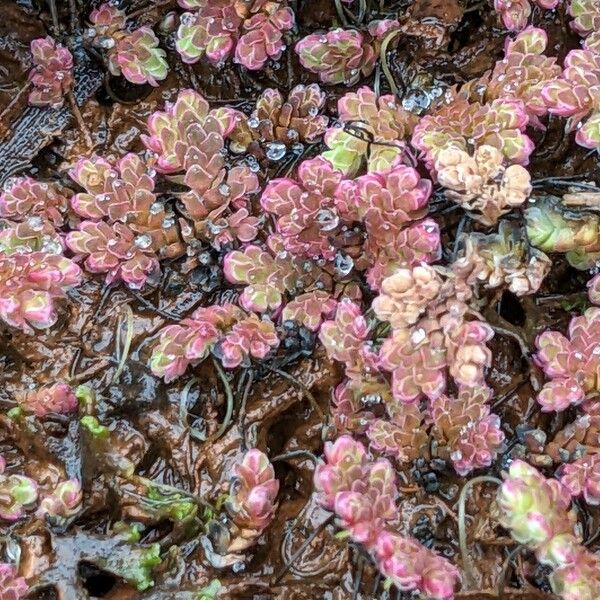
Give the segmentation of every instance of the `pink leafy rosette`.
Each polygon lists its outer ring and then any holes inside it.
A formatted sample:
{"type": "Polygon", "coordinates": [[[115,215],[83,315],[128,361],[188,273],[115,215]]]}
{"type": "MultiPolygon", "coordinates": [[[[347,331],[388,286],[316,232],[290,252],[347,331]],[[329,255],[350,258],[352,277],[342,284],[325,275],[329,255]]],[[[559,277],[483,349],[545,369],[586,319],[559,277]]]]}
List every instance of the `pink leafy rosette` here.
{"type": "Polygon", "coordinates": [[[33,67],[29,75],[29,79],[33,86],[29,96],[29,103],[35,106],[58,108],[63,105],[65,96],[71,91],[73,83],[73,57],[70,51],[48,35],[47,37],[34,39],[31,43],[31,48],[33,67]]]}

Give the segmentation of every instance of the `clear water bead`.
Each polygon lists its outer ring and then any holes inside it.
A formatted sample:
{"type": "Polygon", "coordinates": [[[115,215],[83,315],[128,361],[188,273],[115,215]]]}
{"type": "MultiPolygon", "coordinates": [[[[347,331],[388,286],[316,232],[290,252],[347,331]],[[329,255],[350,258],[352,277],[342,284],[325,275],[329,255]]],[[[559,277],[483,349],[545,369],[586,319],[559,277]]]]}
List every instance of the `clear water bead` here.
{"type": "Polygon", "coordinates": [[[332,231],[338,226],[339,222],[339,217],[329,209],[324,208],[319,210],[317,214],[316,220],[320,227],[321,231],[332,231]]]}
{"type": "Polygon", "coordinates": [[[285,155],[287,150],[285,144],[278,142],[268,143],[267,146],[266,155],[268,159],[274,161],[278,161],[282,159],[285,155]]]}
{"type": "Polygon", "coordinates": [[[350,256],[338,253],[335,258],[334,266],[336,271],[339,275],[344,276],[348,275],[352,270],[354,266],[354,261],[350,256]]]}
{"type": "Polygon", "coordinates": [[[417,344],[421,342],[425,339],[426,335],[426,333],[424,329],[420,328],[417,328],[411,335],[411,341],[415,344],[417,344]]]}
{"type": "Polygon", "coordinates": [[[152,240],[150,236],[146,234],[143,234],[136,237],[134,242],[136,246],[142,249],[146,249],[150,247],[152,240]]]}
{"type": "Polygon", "coordinates": [[[195,20],[195,15],[192,13],[183,13],[185,14],[181,15],[181,20],[180,18],[182,24],[185,25],[189,26],[194,24],[196,19],[195,20]]]}

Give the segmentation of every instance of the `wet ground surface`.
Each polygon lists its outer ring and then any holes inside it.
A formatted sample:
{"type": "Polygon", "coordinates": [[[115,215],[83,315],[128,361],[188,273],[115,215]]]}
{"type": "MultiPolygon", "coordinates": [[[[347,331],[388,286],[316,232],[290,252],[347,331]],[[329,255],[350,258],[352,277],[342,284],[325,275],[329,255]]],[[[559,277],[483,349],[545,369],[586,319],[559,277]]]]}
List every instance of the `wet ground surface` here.
{"type": "MultiPolygon", "coordinates": [[[[324,436],[322,420],[296,386],[266,369],[256,371],[248,393],[243,439],[237,426],[215,443],[201,442],[190,435],[190,426],[209,434],[219,426],[224,410],[224,395],[210,361],[195,370],[198,383],[185,392],[186,406],[180,410],[187,377],[167,385],[150,373],[147,361],[160,328],[230,293],[208,267],[183,276],[177,263],[165,266],[159,287],[134,293],[122,287],[107,289],[100,279],[91,278],[71,292],[58,325],[33,337],[0,327],[0,410],[10,410],[18,393],[59,379],[91,385],[98,393],[100,420],[118,432],[122,453],[135,463],[139,475],[204,496],[226,487],[225,474],[247,445],[269,450],[270,457],[300,449],[320,454],[324,436]],[[128,306],[134,313],[130,356],[117,382],[113,381],[128,306]]],[[[30,594],[30,598],[100,597],[113,600],[185,598],[185,592],[218,576],[230,598],[298,600],[313,599],[388,598],[372,564],[359,548],[334,538],[334,529],[326,526],[278,583],[274,577],[304,541],[329,516],[311,500],[313,464],[309,459],[292,458],[275,464],[281,488],[277,517],[259,542],[243,572],[214,568],[197,536],[187,539],[165,522],[147,517],[142,541],[176,545],[172,558],[160,567],[153,590],[141,593],[86,562],[86,552],[114,552],[104,534],[113,523],[139,511],[135,498],[117,489],[102,465],[95,465],[77,430],[64,421],[44,422],[33,445],[0,417],[0,450],[11,466],[37,478],[50,480],[76,476],[84,481],[85,509],[67,531],[50,531],[32,522],[0,527],[1,533],[22,539],[25,575],[40,573],[54,559],[54,567],[44,576],[57,590],[30,594]]],[[[312,78],[300,69],[295,55],[287,50],[278,64],[252,75],[233,67],[218,70],[201,63],[185,67],[171,50],[171,74],[157,89],[112,81],[112,88],[129,103],[118,103],[100,86],[81,107],[97,151],[111,157],[143,149],[138,137],[149,114],[184,87],[194,87],[215,103],[246,109],[266,86],[287,90],[312,78]]],[[[452,0],[384,2],[383,14],[402,17],[408,35],[391,57],[392,72],[408,86],[423,71],[450,86],[484,74],[502,54],[504,35],[486,3],[452,0]]],[[[453,560],[458,554],[456,504],[463,481],[448,470],[436,471],[427,456],[403,474],[405,482],[400,514],[401,528],[453,560]],[[415,483],[415,471],[428,474],[429,490],[415,483]]],[[[16,123],[26,110],[26,94],[21,94],[29,66],[29,41],[53,29],[45,3],[0,1],[0,142],[10,140],[16,123]]],[[[492,344],[494,363],[487,380],[495,391],[494,410],[500,415],[509,441],[516,443],[516,426],[525,423],[545,430],[549,439],[571,419],[568,412],[552,417],[538,412],[533,385],[540,380],[514,339],[497,334],[492,344]]],[[[555,257],[555,266],[537,297],[524,302],[507,293],[503,298],[481,297],[482,308],[500,302],[500,312],[531,348],[535,335],[548,327],[564,330],[569,318],[562,296],[583,288],[586,278],[555,257]]],[[[468,501],[470,545],[476,576],[473,589],[456,595],[459,600],[496,598],[497,581],[513,542],[495,525],[492,486],[477,486],[468,501]]],[[[540,134],[531,172],[534,179],[552,175],[576,175],[582,179],[600,181],[597,160],[564,139],[562,125],[551,121],[547,131],[540,134]]],[[[64,180],[67,167],[86,152],[85,142],[74,121],[55,131],[29,131],[39,147],[24,171],[37,176],[64,180]]],[[[318,348],[309,355],[292,361],[285,369],[313,393],[321,409],[327,414],[331,391],[342,375],[318,348]]],[[[504,600],[549,598],[542,570],[522,552],[508,578],[504,600]]],[[[329,27],[336,15],[333,0],[292,1],[301,34],[329,27]]],[[[561,13],[533,19],[550,33],[550,46],[560,57],[579,43],[561,13]]],[[[459,217],[439,215],[445,232],[444,242],[451,248],[459,217]]],[[[598,510],[584,515],[587,539],[595,539],[600,523],[598,510]]],[[[242,369],[233,384],[239,402],[249,376],[242,369]]],[[[154,23],[170,6],[142,13],[145,23],[154,23]]],[[[269,165],[260,172],[264,180],[275,176],[285,165],[269,165]]],[[[59,15],[67,36],[71,35],[66,7],[59,15]]],[[[344,89],[328,89],[330,107],[344,89]]],[[[131,2],[128,11],[143,7],[143,2],[131,2]]],[[[373,76],[359,83],[372,85],[373,76]]]]}

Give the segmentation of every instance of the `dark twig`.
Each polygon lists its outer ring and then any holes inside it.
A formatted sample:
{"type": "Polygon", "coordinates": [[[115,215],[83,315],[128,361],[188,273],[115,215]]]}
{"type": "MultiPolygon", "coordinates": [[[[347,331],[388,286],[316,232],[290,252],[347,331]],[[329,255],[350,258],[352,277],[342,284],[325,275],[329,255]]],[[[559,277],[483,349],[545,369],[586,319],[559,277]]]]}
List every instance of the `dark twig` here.
{"type": "Polygon", "coordinates": [[[364,558],[359,554],[357,561],[358,565],[357,566],[357,573],[354,582],[351,600],[357,600],[359,592],[363,574],[364,568],[364,558]]]}
{"type": "Polygon", "coordinates": [[[177,321],[181,320],[181,316],[169,312],[162,309],[156,306],[142,295],[132,290],[129,291],[134,297],[140,303],[146,308],[167,319],[177,321]]]}
{"type": "Polygon", "coordinates": [[[225,432],[231,422],[233,412],[234,400],[231,386],[222,368],[217,359],[213,356],[211,356],[213,363],[225,390],[226,398],[226,413],[222,423],[217,431],[206,440],[210,442],[213,442],[219,439],[225,432]]]}
{"type": "Polygon", "coordinates": [[[467,586],[472,583],[473,579],[472,566],[468,552],[466,526],[466,513],[465,508],[467,495],[473,486],[485,482],[499,485],[503,484],[501,480],[492,476],[478,476],[466,482],[463,487],[458,502],[458,523],[459,543],[463,568],[465,576],[465,582],[467,586]]]}
{"type": "Polygon", "coordinates": [[[313,394],[310,391],[304,384],[294,377],[286,372],[277,368],[265,365],[267,369],[279,375],[290,382],[296,387],[301,390],[304,395],[309,401],[313,409],[317,414],[321,420],[325,420],[325,416],[313,394]]]}
{"type": "Polygon", "coordinates": [[[533,181],[533,188],[542,188],[547,186],[545,184],[554,185],[560,187],[575,187],[591,191],[600,191],[600,189],[597,185],[589,183],[571,180],[567,177],[562,178],[556,177],[547,177],[533,181]]]}
{"type": "MultiPolygon", "coordinates": [[[[187,498],[195,503],[199,506],[211,509],[213,512],[217,512],[216,508],[209,502],[194,493],[166,484],[155,481],[139,475],[134,475],[130,478],[133,483],[137,483],[143,486],[147,489],[155,488],[159,490],[163,496],[182,496],[187,498]]],[[[122,487],[118,488],[127,493],[129,491],[122,487]]]]}
{"type": "Polygon", "coordinates": [[[131,20],[152,10],[166,6],[172,4],[174,0],[164,0],[160,2],[152,2],[148,5],[140,8],[134,11],[127,15],[127,19],[131,20]]]}
{"type": "Polygon", "coordinates": [[[52,21],[54,31],[54,35],[56,36],[60,35],[60,25],[58,16],[58,12],[56,4],[56,0],[48,0],[48,3],[50,10],[52,21]]]}
{"type": "Polygon", "coordinates": [[[318,526],[315,529],[292,556],[285,564],[276,576],[272,583],[272,586],[276,586],[290,568],[319,534],[333,521],[334,516],[330,515],[327,519],[318,526]]]}
{"type": "Polygon", "coordinates": [[[516,546],[508,555],[503,565],[503,567],[498,580],[497,590],[497,594],[498,600],[503,600],[504,596],[506,580],[510,567],[512,560],[525,548],[522,546],[516,546]]]}
{"type": "Polygon", "coordinates": [[[347,28],[349,25],[344,10],[344,8],[341,3],[341,0],[335,0],[335,5],[338,16],[340,20],[340,23],[342,27],[347,28]]]}
{"type": "Polygon", "coordinates": [[[248,372],[246,384],[243,393],[239,411],[238,416],[238,428],[239,426],[242,442],[243,450],[246,450],[245,431],[246,409],[247,400],[248,396],[253,384],[254,377],[254,373],[252,369],[249,369],[248,372]]]}
{"type": "MultiPolygon", "coordinates": [[[[396,97],[401,98],[400,91],[391,72],[387,58],[388,45],[401,33],[401,30],[397,29],[388,33],[381,44],[380,53],[380,60],[383,72],[387,80],[392,92],[396,97]]],[[[405,93],[406,89],[404,82],[401,82],[403,88],[402,92],[405,93]]]]}
{"type": "Polygon", "coordinates": [[[89,129],[86,125],[74,95],[72,91],[67,92],[67,98],[69,102],[73,116],[74,116],[77,123],[79,129],[84,137],[85,142],[87,147],[90,151],[93,149],[93,140],[89,129]]]}
{"type": "Polygon", "coordinates": [[[284,461],[295,458],[307,458],[315,464],[317,464],[319,460],[313,453],[307,450],[294,450],[278,455],[273,458],[271,458],[271,462],[284,461]]]}

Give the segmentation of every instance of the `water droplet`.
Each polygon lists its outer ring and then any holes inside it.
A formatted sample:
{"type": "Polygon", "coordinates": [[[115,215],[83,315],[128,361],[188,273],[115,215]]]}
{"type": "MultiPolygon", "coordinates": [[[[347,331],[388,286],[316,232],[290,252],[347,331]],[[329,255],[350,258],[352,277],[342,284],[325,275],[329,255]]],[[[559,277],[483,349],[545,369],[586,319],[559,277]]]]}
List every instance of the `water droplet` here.
{"type": "Polygon", "coordinates": [[[289,129],[286,134],[287,138],[291,140],[298,140],[299,136],[299,134],[297,130],[293,129],[289,129]]]}
{"type": "Polygon", "coordinates": [[[149,212],[153,215],[159,214],[163,209],[163,206],[161,202],[155,202],[150,206],[149,212]]]}
{"type": "Polygon", "coordinates": [[[96,43],[100,48],[105,49],[112,49],[115,45],[115,40],[109,37],[101,37],[96,43]]]}
{"type": "Polygon", "coordinates": [[[248,126],[253,129],[257,128],[259,125],[260,124],[259,119],[253,116],[254,117],[249,118],[247,122],[248,126]]]}
{"type": "Polygon", "coordinates": [[[325,209],[320,209],[316,216],[316,220],[319,226],[322,231],[332,231],[338,226],[339,222],[339,217],[329,209],[323,208],[325,209]]]}
{"type": "Polygon", "coordinates": [[[203,252],[198,255],[198,262],[203,265],[207,265],[211,263],[212,261],[211,256],[209,252],[203,252]]]}
{"type": "Polygon", "coordinates": [[[152,243],[152,240],[150,236],[146,234],[143,234],[136,237],[134,242],[136,246],[140,248],[145,249],[150,247],[152,243]]]}
{"type": "MultiPolygon", "coordinates": [[[[181,23],[186,26],[190,26],[194,24],[196,20],[195,15],[192,13],[185,13],[181,15],[181,23]]],[[[210,23],[211,19],[209,19],[210,23]]]]}
{"type": "Polygon", "coordinates": [[[424,329],[420,328],[417,328],[411,335],[411,340],[414,344],[418,344],[424,340],[426,336],[426,333],[424,329]]]}
{"type": "Polygon", "coordinates": [[[292,145],[291,150],[294,154],[299,155],[301,155],[304,151],[304,145],[299,142],[292,145]]]}
{"type": "Polygon", "coordinates": [[[113,239],[109,239],[111,240],[108,240],[107,245],[109,247],[113,247],[118,244],[117,240],[113,239]]]}
{"type": "Polygon", "coordinates": [[[42,219],[38,216],[30,216],[27,222],[30,227],[35,231],[39,231],[43,228],[43,224],[42,219]]]}
{"type": "Polygon", "coordinates": [[[229,195],[231,191],[231,187],[226,183],[223,183],[219,185],[218,190],[221,195],[225,196],[229,195]]]}
{"type": "Polygon", "coordinates": [[[251,172],[255,173],[259,172],[260,168],[260,166],[257,160],[254,156],[250,156],[246,157],[246,163],[251,172]]]}
{"type": "Polygon", "coordinates": [[[377,394],[365,394],[361,399],[361,403],[365,406],[371,406],[379,404],[382,400],[381,395],[377,394]]]}
{"type": "Polygon", "coordinates": [[[349,274],[352,270],[354,266],[354,260],[349,256],[341,253],[337,253],[335,260],[334,266],[337,273],[341,276],[345,276],[349,274]]]}
{"type": "Polygon", "coordinates": [[[275,142],[267,144],[267,148],[266,155],[269,160],[276,161],[281,160],[285,156],[286,152],[286,147],[284,143],[278,142],[275,142]]]}
{"type": "Polygon", "coordinates": [[[48,237],[43,243],[42,250],[52,254],[61,254],[63,250],[61,244],[57,241],[48,237]]]}
{"type": "Polygon", "coordinates": [[[175,222],[174,218],[170,216],[170,217],[165,218],[162,223],[161,226],[163,229],[167,229],[173,227],[175,222]]]}

